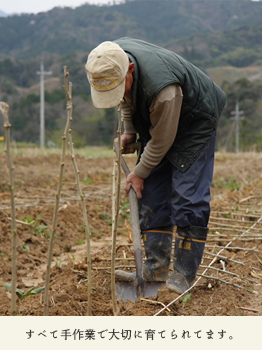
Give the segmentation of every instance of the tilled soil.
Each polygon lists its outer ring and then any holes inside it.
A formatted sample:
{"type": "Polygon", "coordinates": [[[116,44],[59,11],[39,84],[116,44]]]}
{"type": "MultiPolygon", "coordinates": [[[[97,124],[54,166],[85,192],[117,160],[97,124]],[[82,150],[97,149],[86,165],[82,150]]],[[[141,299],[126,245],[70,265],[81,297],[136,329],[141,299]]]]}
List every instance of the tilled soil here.
{"type": "MultiPolygon", "coordinates": [[[[262,273],[262,188],[262,155],[258,153],[245,153],[241,154],[216,154],[214,181],[212,188],[210,231],[207,244],[197,279],[192,289],[182,296],[169,292],[165,286],[160,289],[156,297],[139,297],[135,302],[118,300],[115,315],[126,316],[221,316],[262,316],[262,291],[261,287],[262,273]]],[[[69,155],[67,154],[54,243],[52,266],[50,280],[48,316],[78,316],[87,315],[90,304],[93,316],[114,316],[111,290],[112,204],[112,180],[113,158],[91,159],[75,155],[80,173],[81,187],[84,195],[91,235],[92,299],[88,303],[87,248],[82,207],[77,192],[74,169],[69,155]]],[[[37,288],[45,286],[47,261],[60,165],[60,155],[30,157],[14,155],[13,160],[15,171],[15,194],[17,229],[17,287],[24,292],[33,287],[37,288]]],[[[5,156],[1,154],[0,183],[0,316],[11,315],[11,294],[3,285],[11,282],[12,272],[11,258],[12,252],[10,197],[8,186],[9,179],[5,156]]],[[[122,177],[121,206],[116,247],[115,267],[135,271],[134,266],[128,198],[123,192],[124,174],[122,177]]],[[[17,314],[25,316],[42,316],[44,307],[44,291],[39,294],[27,296],[24,300],[17,299],[17,314]]],[[[126,157],[131,169],[136,158],[126,157]]]]}

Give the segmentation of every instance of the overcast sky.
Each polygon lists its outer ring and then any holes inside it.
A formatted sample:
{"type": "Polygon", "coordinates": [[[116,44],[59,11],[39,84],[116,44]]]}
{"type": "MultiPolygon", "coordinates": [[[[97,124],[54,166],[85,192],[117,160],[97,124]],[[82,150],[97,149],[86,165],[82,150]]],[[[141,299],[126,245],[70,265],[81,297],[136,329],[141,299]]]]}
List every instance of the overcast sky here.
{"type": "MultiPolygon", "coordinates": [[[[15,0],[0,0],[0,10],[8,14],[19,13],[34,13],[45,12],[53,8],[58,6],[65,7],[70,7],[74,8],[82,5],[86,3],[99,5],[108,4],[108,3],[113,4],[113,0],[21,0],[23,1],[15,0]]],[[[121,2],[119,0],[115,0],[115,3],[121,2]]]]}
{"type": "MultiPolygon", "coordinates": [[[[45,12],[53,8],[58,6],[65,7],[70,7],[74,8],[83,5],[84,3],[88,3],[98,5],[113,4],[113,2],[118,3],[125,0],[21,0],[0,0],[0,10],[8,14],[18,13],[32,13],[45,12]]],[[[253,1],[262,1],[260,0],[250,0],[253,1]]]]}

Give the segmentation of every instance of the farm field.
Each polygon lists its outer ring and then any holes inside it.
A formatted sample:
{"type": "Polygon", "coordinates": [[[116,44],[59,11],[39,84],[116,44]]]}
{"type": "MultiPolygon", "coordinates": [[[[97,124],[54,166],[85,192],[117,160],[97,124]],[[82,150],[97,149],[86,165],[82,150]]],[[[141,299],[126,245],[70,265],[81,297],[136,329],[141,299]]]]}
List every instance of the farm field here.
{"type": "MultiPolygon", "coordinates": [[[[216,153],[211,206],[210,231],[201,266],[194,287],[182,298],[163,287],[156,297],[138,298],[136,302],[118,300],[118,315],[123,316],[262,316],[262,153],[216,153]]],[[[48,251],[60,165],[60,156],[58,152],[43,154],[36,152],[13,153],[12,158],[15,170],[15,193],[17,228],[17,287],[23,291],[44,286],[45,282],[48,251]]],[[[87,247],[84,229],[84,220],[75,182],[75,174],[69,152],[66,158],[56,234],[54,244],[49,296],[50,300],[48,316],[87,316],[88,295],[87,290],[87,247]]],[[[92,295],[92,316],[113,316],[110,268],[111,264],[112,174],[114,155],[102,157],[90,157],[76,150],[76,159],[80,174],[81,186],[85,199],[91,235],[92,295]]],[[[10,196],[8,188],[8,171],[3,150],[0,155],[1,162],[0,179],[0,316],[11,316],[11,294],[2,286],[6,283],[11,283],[11,243],[10,196]]],[[[124,174],[122,178],[121,206],[117,239],[116,267],[127,268],[134,271],[130,217],[128,198],[123,192],[124,174]]],[[[43,316],[44,292],[37,295],[29,296],[23,300],[17,299],[17,314],[24,316],[43,316]]],[[[130,168],[135,164],[135,157],[127,156],[126,160],[130,168]]]]}

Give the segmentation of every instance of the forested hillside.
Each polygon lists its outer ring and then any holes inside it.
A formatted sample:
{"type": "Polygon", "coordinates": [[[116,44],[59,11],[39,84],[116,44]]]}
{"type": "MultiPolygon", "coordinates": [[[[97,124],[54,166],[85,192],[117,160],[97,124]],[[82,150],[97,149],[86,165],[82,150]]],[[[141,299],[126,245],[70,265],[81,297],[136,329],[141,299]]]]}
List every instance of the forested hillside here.
{"type": "MultiPolygon", "coordinates": [[[[45,51],[62,54],[72,51],[82,51],[87,52],[99,43],[105,40],[111,40],[124,36],[138,37],[144,40],[151,41],[162,46],[168,45],[171,40],[182,38],[198,33],[228,32],[242,27],[261,23],[262,13],[262,3],[239,0],[145,0],[135,0],[112,6],[96,6],[87,4],[74,10],[70,8],[55,8],[49,12],[1,18],[0,45],[1,56],[6,55],[23,58],[29,58],[40,54],[45,51]]],[[[227,49],[232,44],[228,41],[222,49],[227,49]]]]}
{"type": "Polygon", "coordinates": [[[234,149],[234,129],[231,112],[234,108],[237,98],[245,117],[241,125],[241,149],[262,148],[262,127],[261,120],[262,82],[260,74],[262,70],[262,2],[242,0],[137,0],[110,6],[97,6],[86,4],[75,9],[67,8],[55,8],[50,11],[37,14],[25,14],[0,18],[0,99],[8,102],[11,108],[12,134],[14,140],[39,143],[39,77],[36,73],[39,69],[41,60],[43,59],[45,70],[52,71],[52,75],[45,77],[45,96],[46,106],[45,111],[47,140],[59,143],[66,115],[65,107],[66,101],[63,89],[63,66],[67,66],[73,83],[74,121],[72,126],[74,130],[75,144],[81,146],[88,144],[110,144],[114,136],[116,117],[116,110],[98,110],[93,108],[90,98],[89,86],[83,69],[89,51],[104,40],[112,40],[124,36],[134,37],[151,42],[174,51],[196,64],[214,79],[227,92],[228,102],[220,122],[218,147],[230,150],[234,149]]]}

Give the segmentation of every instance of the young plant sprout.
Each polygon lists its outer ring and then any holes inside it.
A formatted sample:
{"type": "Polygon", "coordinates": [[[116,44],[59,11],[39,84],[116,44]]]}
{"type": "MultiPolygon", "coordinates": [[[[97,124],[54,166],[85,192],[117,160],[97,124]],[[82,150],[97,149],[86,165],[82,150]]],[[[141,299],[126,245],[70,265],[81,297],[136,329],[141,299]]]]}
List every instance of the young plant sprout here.
{"type": "MultiPolygon", "coordinates": [[[[42,287],[35,289],[35,287],[33,287],[28,290],[29,291],[24,292],[21,290],[17,288],[16,290],[16,294],[20,300],[23,300],[30,295],[35,295],[41,293],[44,289],[44,287],[42,287]]],[[[12,288],[11,285],[6,283],[4,286],[8,291],[11,291],[12,288]]]]}

